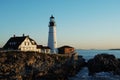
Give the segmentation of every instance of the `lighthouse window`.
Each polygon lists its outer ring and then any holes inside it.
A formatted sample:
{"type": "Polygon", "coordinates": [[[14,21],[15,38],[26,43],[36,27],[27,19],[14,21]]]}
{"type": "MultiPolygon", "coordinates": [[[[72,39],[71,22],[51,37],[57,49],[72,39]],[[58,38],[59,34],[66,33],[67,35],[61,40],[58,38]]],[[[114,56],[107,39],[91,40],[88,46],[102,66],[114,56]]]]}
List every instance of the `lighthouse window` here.
{"type": "Polygon", "coordinates": [[[50,22],[50,26],[54,26],[54,22],[50,22]]]}

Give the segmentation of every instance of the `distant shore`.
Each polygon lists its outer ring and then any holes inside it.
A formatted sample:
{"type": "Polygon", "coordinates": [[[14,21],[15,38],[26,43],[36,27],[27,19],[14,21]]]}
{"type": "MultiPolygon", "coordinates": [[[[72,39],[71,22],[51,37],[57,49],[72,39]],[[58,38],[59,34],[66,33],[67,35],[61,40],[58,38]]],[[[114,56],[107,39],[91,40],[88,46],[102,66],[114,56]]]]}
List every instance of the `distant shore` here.
{"type": "Polygon", "coordinates": [[[120,49],[108,49],[111,50],[120,50],[120,49]]]}

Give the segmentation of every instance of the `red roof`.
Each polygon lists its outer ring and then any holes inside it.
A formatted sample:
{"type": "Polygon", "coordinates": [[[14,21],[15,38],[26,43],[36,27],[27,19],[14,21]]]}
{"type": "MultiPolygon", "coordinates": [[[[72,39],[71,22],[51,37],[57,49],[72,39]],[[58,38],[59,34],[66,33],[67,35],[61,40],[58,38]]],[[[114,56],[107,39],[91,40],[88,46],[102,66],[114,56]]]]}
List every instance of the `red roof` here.
{"type": "Polygon", "coordinates": [[[65,45],[66,46],[58,47],[61,48],[73,48],[73,47],[65,45]]]}

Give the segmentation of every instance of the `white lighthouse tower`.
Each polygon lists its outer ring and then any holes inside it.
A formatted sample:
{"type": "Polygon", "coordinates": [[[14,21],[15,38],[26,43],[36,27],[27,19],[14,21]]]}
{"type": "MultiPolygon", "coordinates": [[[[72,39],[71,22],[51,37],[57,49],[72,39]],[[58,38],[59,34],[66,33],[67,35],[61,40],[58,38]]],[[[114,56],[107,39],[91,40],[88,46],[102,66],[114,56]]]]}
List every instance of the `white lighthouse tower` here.
{"type": "Polygon", "coordinates": [[[54,15],[51,15],[49,25],[49,30],[48,43],[48,47],[50,47],[51,51],[51,53],[57,53],[57,45],[56,32],[56,26],[54,18],[55,19],[53,16],[54,15]]]}

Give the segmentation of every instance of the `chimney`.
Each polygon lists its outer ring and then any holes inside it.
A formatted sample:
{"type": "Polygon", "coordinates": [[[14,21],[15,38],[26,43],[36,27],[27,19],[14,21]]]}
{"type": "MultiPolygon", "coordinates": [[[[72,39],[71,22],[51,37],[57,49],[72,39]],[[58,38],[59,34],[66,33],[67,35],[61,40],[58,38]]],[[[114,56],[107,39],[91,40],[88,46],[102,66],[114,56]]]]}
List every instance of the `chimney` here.
{"type": "Polygon", "coordinates": [[[12,36],[15,37],[15,35],[12,36]]]}
{"type": "Polygon", "coordinates": [[[23,38],[25,36],[23,33],[23,38]]]}

